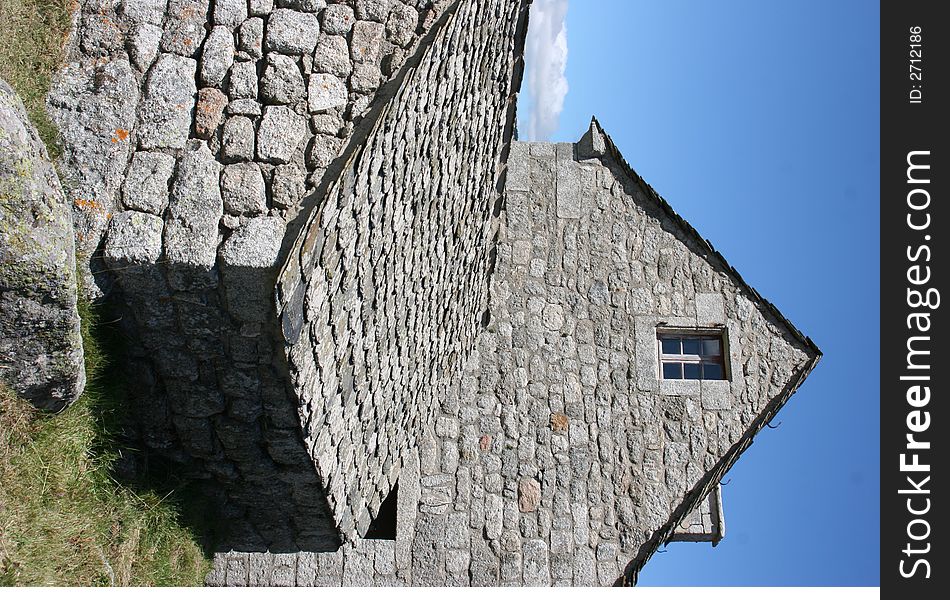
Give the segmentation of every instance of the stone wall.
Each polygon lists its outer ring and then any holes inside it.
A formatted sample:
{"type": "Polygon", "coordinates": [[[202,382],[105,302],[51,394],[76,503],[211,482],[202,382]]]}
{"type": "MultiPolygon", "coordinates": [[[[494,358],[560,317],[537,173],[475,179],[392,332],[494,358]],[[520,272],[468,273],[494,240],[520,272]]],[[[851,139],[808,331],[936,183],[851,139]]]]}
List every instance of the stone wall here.
{"type": "Polygon", "coordinates": [[[703,502],[756,433],[790,395],[818,360],[819,351],[751,288],[625,164],[596,123],[579,144],[513,143],[509,156],[505,199],[497,243],[497,264],[490,281],[490,316],[460,377],[449,386],[420,441],[399,478],[396,540],[359,540],[332,554],[277,556],[235,553],[217,555],[209,584],[380,585],[567,585],[586,586],[633,582],[643,561],[680,526],[680,532],[700,534],[707,511],[712,530],[712,505],[703,502]],[[657,327],[720,329],[727,338],[729,379],[721,381],[661,381],[657,361],[657,327]]]}
{"type": "Polygon", "coordinates": [[[106,293],[115,278],[129,344],[127,362],[139,437],[149,451],[176,462],[182,474],[204,480],[233,530],[226,544],[241,548],[332,549],[340,543],[316,472],[303,442],[271,300],[282,248],[293,241],[297,218],[320,200],[313,193],[385,82],[396,78],[422,38],[436,23],[447,3],[424,0],[275,0],[85,0],[78,8],[66,66],[55,83],[47,105],[63,136],[67,196],[74,209],[84,274],[106,293]]]}
{"type": "Polygon", "coordinates": [[[90,277],[100,260],[119,284],[138,432],[146,449],[174,462],[179,473],[202,480],[232,530],[208,582],[215,584],[593,585],[632,581],[641,565],[702,502],[758,431],[809,373],[820,353],[630,169],[596,123],[578,144],[511,143],[527,15],[526,0],[459,0],[445,5],[403,0],[88,0],[80,6],[67,64],[48,102],[67,147],[63,166],[90,277]],[[721,330],[728,348],[728,381],[667,381],[658,377],[657,328],[721,330]],[[398,481],[397,539],[360,540],[398,481]]]}
{"type": "Polygon", "coordinates": [[[165,207],[153,197],[129,200],[125,179],[150,172],[152,189],[131,189],[131,195],[151,195],[160,180],[171,178],[170,167],[154,155],[131,161],[136,151],[177,155],[191,139],[206,139],[219,164],[257,163],[260,173],[232,167],[231,188],[242,173],[255,188],[228,205],[221,226],[234,231],[247,218],[271,212],[294,213],[305,190],[313,189],[341,143],[370,104],[380,84],[393,76],[411,53],[421,33],[427,31],[450,0],[174,0],[81,0],[74,15],[74,28],[67,47],[67,63],[55,81],[47,105],[63,139],[64,155],[60,168],[76,223],[78,252],[88,295],[95,297],[111,291],[113,278],[102,265],[101,244],[112,216],[126,208],[161,216],[165,207]],[[277,106],[290,107],[296,116],[282,109],[265,110],[277,106]],[[266,187],[266,201],[255,192],[266,187]]]}
{"type": "MultiPolygon", "coordinates": [[[[510,160],[505,215],[506,228],[499,245],[499,275],[493,282],[492,319],[496,324],[492,352],[481,357],[498,383],[479,391],[514,398],[511,408],[502,408],[501,427],[507,437],[518,429],[540,432],[526,445],[518,435],[517,476],[510,470],[505,484],[514,489],[516,477],[537,479],[556,519],[573,532],[574,583],[580,562],[596,556],[599,583],[611,582],[649,551],[703,499],[736,457],[745,439],[813,366],[818,350],[734,274],[733,270],[625,164],[595,122],[580,144],[515,144],[510,160]],[[722,330],[726,342],[728,381],[661,381],[657,361],[657,328],[722,330]],[[567,427],[558,435],[553,425],[563,417],[567,427]],[[550,438],[542,427],[551,420],[550,438]],[[505,430],[506,411],[513,425],[505,430]]],[[[552,581],[570,574],[565,561],[555,574],[552,557],[552,581]]]]}
{"type": "Polygon", "coordinates": [[[59,180],[42,141],[28,118],[23,104],[6,82],[0,79],[0,383],[8,385],[21,397],[42,409],[58,411],[77,399],[83,390],[85,378],[77,301],[77,289],[72,223],[59,180]]]}
{"type": "Polygon", "coordinates": [[[279,282],[279,308],[307,446],[329,491],[328,498],[340,531],[350,540],[363,535],[396,481],[409,450],[473,347],[485,308],[503,167],[513,129],[516,91],[520,86],[520,62],[526,26],[526,4],[504,0],[468,0],[460,3],[408,74],[392,101],[385,106],[361,147],[350,156],[294,245],[279,282]]]}
{"type": "Polygon", "coordinates": [[[711,542],[714,547],[724,538],[726,529],[721,494],[721,485],[716,485],[703,502],[683,519],[676,527],[669,541],[701,542],[711,542]]]}

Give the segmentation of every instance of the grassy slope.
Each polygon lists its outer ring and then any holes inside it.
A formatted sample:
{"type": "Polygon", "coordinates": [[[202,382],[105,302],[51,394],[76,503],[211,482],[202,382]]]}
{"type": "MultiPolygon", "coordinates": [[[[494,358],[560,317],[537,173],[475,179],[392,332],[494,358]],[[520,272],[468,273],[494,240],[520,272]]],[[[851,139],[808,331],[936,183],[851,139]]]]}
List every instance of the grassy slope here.
{"type": "Polygon", "coordinates": [[[209,566],[193,534],[179,523],[179,510],[171,497],[161,497],[154,492],[137,492],[112,480],[109,468],[120,449],[109,434],[124,397],[96,340],[103,335],[94,329],[96,317],[84,308],[83,328],[89,384],[81,399],[59,415],[40,414],[5,390],[0,390],[0,585],[200,585],[209,566]]]}
{"type": "MultiPolygon", "coordinates": [[[[175,495],[164,497],[152,492],[137,492],[112,480],[109,467],[121,449],[111,438],[124,395],[100,345],[104,327],[95,327],[95,314],[87,306],[82,309],[88,383],[83,397],[63,413],[53,416],[39,413],[0,387],[0,585],[200,585],[209,566],[192,532],[181,525],[179,508],[173,502],[175,495]]],[[[62,47],[69,29],[71,0],[0,0],[0,76],[17,90],[51,154],[56,156],[55,130],[45,113],[44,102],[51,76],[61,61],[62,47]]]]}
{"type": "Polygon", "coordinates": [[[66,40],[71,23],[70,12],[76,0],[0,0],[0,77],[17,91],[25,105],[31,120],[36,127],[52,156],[57,157],[56,131],[45,112],[44,99],[50,85],[50,79],[61,61],[61,50],[66,40]]]}

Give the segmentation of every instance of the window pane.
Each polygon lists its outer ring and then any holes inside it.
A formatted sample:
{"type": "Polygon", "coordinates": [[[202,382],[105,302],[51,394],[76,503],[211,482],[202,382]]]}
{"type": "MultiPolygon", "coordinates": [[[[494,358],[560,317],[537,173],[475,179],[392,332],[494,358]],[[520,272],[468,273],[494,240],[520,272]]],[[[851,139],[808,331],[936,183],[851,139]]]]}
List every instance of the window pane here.
{"type": "Polygon", "coordinates": [[[724,379],[722,367],[716,363],[702,363],[703,371],[703,379],[712,380],[720,380],[724,379]]]}
{"type": "Polygon", "coordinates": [[[661,339],[662,353],[667,354],[680,354],[680,342],[679,338],[667,338],[665,337],[661,339]]]}
{"type": "Polygon", "coordinates": [[[699,339],[695,338],[683,338],[683,354],[690,355],[700,355],[700,350],[701,344],[699,339]]]}
{"type": "Polygon", "coordinates": [[[721,354],[720,345],[720,341],[717,339],[704,339],[702,343],[703,349],[702,354],[706,356],[718,356],[721,354]]]}
{"type": "Polygon", "coordinates": [[[682,365],[679,363],[663,363],[663,379],[682,379],[682,365]]]}
{"type": "Polygon", "coordinates": [[[684,379],[701,379],[701,371],[700,369],[701,365],[697,363],[688,363],[683,365],[684,371],[684,379]]]}

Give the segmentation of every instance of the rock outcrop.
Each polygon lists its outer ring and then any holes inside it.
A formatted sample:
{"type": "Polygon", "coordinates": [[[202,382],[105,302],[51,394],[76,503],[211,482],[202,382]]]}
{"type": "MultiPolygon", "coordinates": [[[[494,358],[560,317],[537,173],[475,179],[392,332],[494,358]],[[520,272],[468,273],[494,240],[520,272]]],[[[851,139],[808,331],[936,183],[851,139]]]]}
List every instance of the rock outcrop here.
{"type": "Polygon", "coordinates": [[[4,81],[0,80],[0,378],[21,396],[39,408],[58,412],[79,397],[85,382],[78,310],[72,219],[60,183],[46,150],[17,95],[4,81]]]}

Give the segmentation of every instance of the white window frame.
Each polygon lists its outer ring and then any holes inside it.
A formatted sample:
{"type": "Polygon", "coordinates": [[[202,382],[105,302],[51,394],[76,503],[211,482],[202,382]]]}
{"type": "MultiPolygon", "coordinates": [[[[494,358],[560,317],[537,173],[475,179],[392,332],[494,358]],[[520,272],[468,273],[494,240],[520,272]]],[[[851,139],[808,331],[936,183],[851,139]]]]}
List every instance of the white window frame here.
{"type": "Polygon", "coordinates": [[[673,328],[657,328],[656,337],[658,379],[668,381],[731,381],[731,376],[728,357],[730,356],[725,329],[713,329],[707,328],[695,329],[673,328]],[[663,339],[684,338],[703,340],[716,339],[719,343],[719,355],[704,355],[701,349],[699,354],[664,354],[663,349],[663,339]],[[664,364],[678,363],[682,365],[691,364],[718,364],[721,370],[722,377],[717,379],[689,378],[665,378],[664,373],[664,364]],[[718,360],[710,360],[710,358],[718,358],[718,360]]]}

